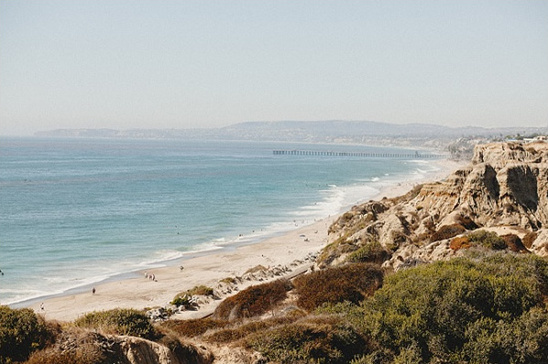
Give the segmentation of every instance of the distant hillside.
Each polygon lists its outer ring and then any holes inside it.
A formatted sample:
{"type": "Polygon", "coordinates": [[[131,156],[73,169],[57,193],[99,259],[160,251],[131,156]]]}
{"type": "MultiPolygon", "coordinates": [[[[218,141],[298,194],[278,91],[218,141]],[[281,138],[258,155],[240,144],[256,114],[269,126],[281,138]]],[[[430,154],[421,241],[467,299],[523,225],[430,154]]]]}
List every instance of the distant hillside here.
{"type": "Polygon", "coordinates": [[[268,131],[276,134],[285,133],[292,133],[303,136],[310,136],[331,138],[340,137],[369,136],[423,136],[450,135],[461,135],[463,131],[443,126],[430,124],[394,124],[370,121],[351,121],[336,120],[332,121],[288,121],[266,122],[247,122],[235,124],[221,129],[223,132],[228,134],[244,132],[253,133],[268,131]]]}
{"type": "Polygon", "coordinates": [[[325,141],[344,140],[359,142],[374,137],[399,138],[421,140],[445,138],[453,139],[464,137],[504,137],[508,135],[515,135],[542,134],[548,132],[548,127],[544,128],[517,127],[507,128],[486,128],[470,126],[453,128],[439,125],[414,123],[410,124],[398,124],[370,121],[353,121],[333,120],[331,121],[285,121],[263,122],[244,122],[218,129],[219,135],[236,137],[236,136],[255,139],[284,140],[291,138],[299,140],[325,141]]]}
{"type": "Polygon", "coordinates": [[[121,138],[176,139],[182,138],[189,139],[240,140],[309,142],[324,143],[331,143],[336,142],[409,146],[420,146],[438,148],[445,148],[449,142],[459,138],[494,138],[501,139],[509,135],[519,135],[548,134],[548,127],[544,128],[519,127],[503,128],[461,127],[456,128],[430,124],[397,124],[369,121],[354,121],[333,120],[329,121],[298,121],[244,122],[220,128],[204,129],[129,129],[125,130],[105,129],[62,129],[39,132],[35,136],[48,137],[121,138]]]}

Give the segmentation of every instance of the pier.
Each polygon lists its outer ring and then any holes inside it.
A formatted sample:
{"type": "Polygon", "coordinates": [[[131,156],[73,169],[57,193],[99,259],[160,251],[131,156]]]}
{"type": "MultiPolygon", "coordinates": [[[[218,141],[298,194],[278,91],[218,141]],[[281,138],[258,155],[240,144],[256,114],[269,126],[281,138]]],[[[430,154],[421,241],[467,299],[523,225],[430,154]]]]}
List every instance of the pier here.
{"type": "Polygon", "coordinates": [[[441,159],[445,156],[438,154],[423,154],[418,152],[412,153],[387,153],[365,152],[347,152],[325,151],[301,150],[273,150],[273,154],[276,155],[303,156],[314,156],[337,157],[351,157],[374,158],[382,158],[405,159],[441,159]]]}

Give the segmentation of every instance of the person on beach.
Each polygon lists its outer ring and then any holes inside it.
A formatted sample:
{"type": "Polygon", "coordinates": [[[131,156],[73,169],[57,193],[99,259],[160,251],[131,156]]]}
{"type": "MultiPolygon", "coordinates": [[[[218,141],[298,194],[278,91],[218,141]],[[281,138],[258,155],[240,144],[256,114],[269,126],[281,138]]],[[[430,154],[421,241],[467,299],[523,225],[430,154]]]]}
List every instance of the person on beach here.
{"type": "Polygon", "coordinates": [[[93,296],[96,292],[96,288],[94,286],[92,289],[92,294],[93,296]]]}

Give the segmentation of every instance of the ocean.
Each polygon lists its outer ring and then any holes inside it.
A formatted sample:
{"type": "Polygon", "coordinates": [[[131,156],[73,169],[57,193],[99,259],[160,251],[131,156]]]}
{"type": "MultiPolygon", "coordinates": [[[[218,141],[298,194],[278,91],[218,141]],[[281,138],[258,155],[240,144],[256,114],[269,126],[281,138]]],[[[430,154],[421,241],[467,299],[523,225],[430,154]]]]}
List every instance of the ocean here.
{"type": "Polygon", "coordinates": [[[145,269],[161,266],[194,253],[233,248],[240,244],[249,244],[341,212],[358,202],[371,199],[383,186],[416,179],[436,169],[433,163],[422,160],[340,156],[274,155],[274,149],[348,152],[405,153],[414,154],[414,150],[360,146],[235,141],[20,138],[1,138],[0,143],[0,270],[0,304],[14,304],[83,287],[105,280],[130,275],[145,269]]]}

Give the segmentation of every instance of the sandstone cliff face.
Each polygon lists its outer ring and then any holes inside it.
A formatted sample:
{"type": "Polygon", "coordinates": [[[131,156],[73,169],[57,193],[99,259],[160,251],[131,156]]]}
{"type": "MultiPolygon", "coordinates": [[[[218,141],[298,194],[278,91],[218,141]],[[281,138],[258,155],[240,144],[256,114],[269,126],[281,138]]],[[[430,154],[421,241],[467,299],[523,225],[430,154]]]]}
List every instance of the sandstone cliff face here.
{"type": "Polygon", "coordinates": [[[121,355],[126,359],[128,364],[174,364],[207,363],[212,361],[205,359],[193,347],[191,351],[187,346],[184,353],[176,353],[167,347],[151,341],[134,337],[118,337],[114,340],[118,341],[121,355]]]}
{"type": "Polygon", "coordinates": [[[474,156],[470,165],[455,172],[445,180],[420,186],[406,195],[395,199],[386,199],[357,206],[337,220],[330,228],[330,245],[322,255],[320,265],[336,264],[361,251],[373,242],[379,242],[383,248],[391,254],[391,258],[384,265],[395,269],[416,263],[448,258],[463,253],[450,244],[452,239],[477,229],[494,231],[500,234],[514,234],[523,240],[527,235],[529,251],[548,257],[548,234],[544,228],[548,226],[548,143],[538,142],[525,144],[517,143],[494,143],[476,146],[474,156]]]}

